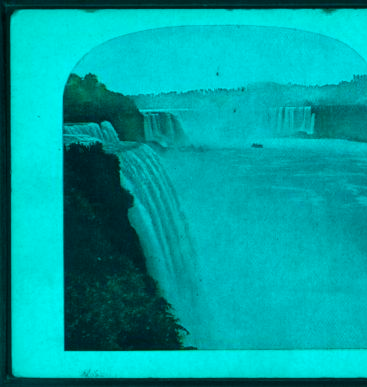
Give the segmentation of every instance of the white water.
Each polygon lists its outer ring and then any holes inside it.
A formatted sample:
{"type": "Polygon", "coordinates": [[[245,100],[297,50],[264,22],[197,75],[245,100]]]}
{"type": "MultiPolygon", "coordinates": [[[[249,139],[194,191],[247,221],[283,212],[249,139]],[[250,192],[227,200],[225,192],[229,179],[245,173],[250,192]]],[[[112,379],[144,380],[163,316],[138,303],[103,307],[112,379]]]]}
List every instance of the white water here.
{"type": "MultiPolygon", "coordinates": [[[[314,133],[315,119],[315,115],[312,111],[310,106],[300,107],[282,107],[270,108],[254,104],[235,106],[227,103],[222,106],[213,105],[208,105],[204,108],[192,109],[169,109],[161,110],[159,114],[170,114],[172,111],[177,118],[187,139],[187,143],[196,146],[212,148],[240,148],[249,142],[261,139],[272,138],[292,137],[300,132],[310,135],[314,133]]],[[[149,128],[159,125],[155,123],[149,125],[149,128]]],[[[162,134],[162,131],[154,130],[162,134]]]]}
{"type": "Polygon", "coordinates": [[[184,138],[183,131],[180,124],[177,119],[173,114],[169,112],[159,111],[155,111],[145,110],[147,111],[142,111],[144,116],[144,137],[146,142],[155,142],[164,147],[170,147],[182,145],[184,144],[184,138]]]}
{"type": "Polygon", "coordinates": [[[336,141],[308,140],[265,140],[263,149],[246,148],[240,149],[214,149],[205,151],[173,150],[161,154],[163,165],[171,177],[190,227],[197,253],[197,274],[199,278],[198,320],[203,326],[196,331],[202,336],[200,349],[278,349],[301,348],[354,348],[367,347],[367,330],[365,322],[367,318],[367,232],[365,226],[367,215],[367,145],[336,141]]]}
{"type": "MultiPolygon", "coordinates": [[[[158,283],[163,296],[173,305],[175,314],[186,329],[194,333],[197,322],[194,311],[196,307],[197,287],[196,270],[195,266],[196,258],[190,237],[185,218],[180,209],[175,190],[169,178],[161,164],[159,157],[148,145],[131,142],[119,142],[112,125],[85,124],[65,125],[64,130],[64,140],[68,145],[72,142],[77,143],[90,144],[96,141],[102,142],[106,151],[117,155],[120,160],[120,171],[121,185],[134,196],[134,204],[128,214],[131,225],[135,228],[138,234],[146,260],[147,269],[150,274],[158,283]]],[[[186,340],[184,344],[198,346],[197,335],[192,334],[186,340]]]]}
{"type": "MultiPolygon", "coordinates": [[[[129,211],[129,219],[133,227],[137,230],[146,259],[148,271],[158,282],[164,296],[174,306],[176,313],[184,327],[190,331],[194,330],[196,322],[192,318],[196,305],[197,289],[196,270],[195,266],[196,258],[185,219],[180,209],[175,190],[170,180],[162,166],[156,153],[148,146],[144,144],[134,144],[120,149],[117,153],[120,159],[121,171],[121,180],[123,187],[132,193],[134,197],[134,205],[129,211]]],[[[192,345],[196,344],[190,337],[187,342],[192,345]]]]}
{"type": "MultiPolygon", "coordinates": [[[[199,150],[189,148],[154,151],[146,144],[126,143],[110,143],[104,147],[119,156],[121,163],[121,183],[136,198],[129,214],[130,220],[138,232],[147,261],[148,270],[158,282],[167,300],[172,303],[181,322],[191,333],[185,344],[204,349],[367,348],[367,298],[367,233],[365,226],[367,215],[367,183],[365,178],[367,165],[367,145],[343,141],[287,139],[271,139],[268,129],[262,128],[259,139],[265,148],[254,149],[246,137],[234,138],[238,142],[232,148],[199,150]]],[[[282,113],[279,128],[302,128],[311,132],[312,120],[305,119],[298,127],[296,113],[282,113]]],[[[223,135],[214,128],[211,132],[218,141],[223,135]]],[[[181,112],[187,117],[193,112],[181,112]]],[[[213,140],[208,136],[206,145],[213,140]]]]}
{"type": "Polygon", "coordinates": [[[300,131],[311,135],[314,133],[315,115],[311,110],[311,106],[305,107],[281,107],[269,109],[267,119],[267,126],[270,130],[271,137],[284,137],[293,135],[300,131]]]}
{"type": "Polygon", "coordinates": [[[94,123],[64,123],[64,143],[78,142],[84,144],[96,142],[111,143],[115,143],[119,142],[117,134],[110,122],[105,121],[100,124],[94,123]]]}

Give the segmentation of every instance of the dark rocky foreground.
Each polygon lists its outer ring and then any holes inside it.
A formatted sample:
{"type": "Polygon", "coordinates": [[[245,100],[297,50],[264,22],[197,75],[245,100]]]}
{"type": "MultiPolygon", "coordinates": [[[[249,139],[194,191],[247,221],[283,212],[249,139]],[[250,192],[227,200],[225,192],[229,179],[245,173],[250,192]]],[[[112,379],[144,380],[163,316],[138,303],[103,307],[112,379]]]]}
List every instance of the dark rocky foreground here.
{"type": "Polygon", "coordinates": [[[119,163],[117,156],[104,153],[100,144],[89,147],[73,144],[64,151],[64,259],[65,281],[65,350],[139,350],[182,349],[182,337],[186,332],[174,316],[171,307],[160,294],[157,284],[147,273],[145,261],[137,234],[130,224],[127,216],[128,210],[133,204],[133,197],[120,186],[119,163]]]}

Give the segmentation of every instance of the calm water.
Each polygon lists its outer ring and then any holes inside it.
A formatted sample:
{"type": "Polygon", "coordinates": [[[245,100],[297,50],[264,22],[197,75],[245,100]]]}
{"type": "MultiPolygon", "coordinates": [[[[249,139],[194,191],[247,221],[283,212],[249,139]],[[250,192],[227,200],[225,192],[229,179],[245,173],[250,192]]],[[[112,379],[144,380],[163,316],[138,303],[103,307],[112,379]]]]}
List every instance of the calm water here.
{"type": "Polygon", "coordinates": [[[245,145],[243,149],[213,150],[170,150],[160,152],[163,165],[171,178],[187,221],[197,256],[194,264],[198,289],[195,304],[187,313],[195,320],[196,326],[191,327],[192,338],[187,341],[203,349],[349,348],[367,346],[367,230],[365,226],[367,217],[367,145],[342,141],[300,140],[264,143],[264,149],[255,149],[245,145]]]}

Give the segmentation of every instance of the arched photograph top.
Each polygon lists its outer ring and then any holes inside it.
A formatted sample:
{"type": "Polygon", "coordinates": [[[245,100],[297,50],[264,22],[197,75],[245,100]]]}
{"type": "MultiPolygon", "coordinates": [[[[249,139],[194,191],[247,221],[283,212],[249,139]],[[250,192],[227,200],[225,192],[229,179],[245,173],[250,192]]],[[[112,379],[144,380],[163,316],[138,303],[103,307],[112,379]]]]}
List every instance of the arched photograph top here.
{"type": "Polygon", "coordinates": [[[364,177],[366,161],[362,155],[367,149],[367,62],[361,55],[345,43],[321,34],[290,28],[236,25],[219,26],[186,26],[152,29],[114,38],[94,48],[79,61],[70,75],[64,91],[65,277],[65,349],[70,350],[241,349],[350,348],[367,347],[366,306],[360,295],[367,293],[367,272],[363,268],[367,253],[365,222],[367,215],[367,188],[364,177]],[[353,328],[345,332],[345,324],[353,328]]]}
{"type": "Polygon", "coordinates": [[[367,363],[367,77],[367,10],[277,9],[256,10],[182,9],[101,10],[26,10],[13,13],[11,27],[12,328],[13,374],[21,377],[124,378],[204,378],[367,377],[362,365],[367,363]]]}

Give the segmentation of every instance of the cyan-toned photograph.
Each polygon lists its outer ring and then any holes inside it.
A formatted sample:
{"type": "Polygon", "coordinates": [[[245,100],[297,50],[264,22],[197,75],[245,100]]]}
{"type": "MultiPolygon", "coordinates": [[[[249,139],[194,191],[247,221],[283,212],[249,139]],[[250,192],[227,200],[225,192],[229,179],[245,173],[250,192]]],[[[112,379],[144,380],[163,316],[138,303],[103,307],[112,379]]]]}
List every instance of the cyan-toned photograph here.
{"type": "Polygon", "coordinates": [[[328,36],[299,29],[251,25],[201,25],[151,29],[115,38],[95,47],[80,60],[70,74],[63,95],[64,190],[65,349],[99,351],[172,350],[367,348],[367,232],[366,228],[367,206],[367,64],[365,59],[349,45],[328,36]]]}
{"type": "Polygon", "coordinates": [[[11,272],[11,372],[14,377],[152,380],[212,380],[314,378],[367,378],[367,9],[163,9],[19,9],[10,16],[10,86],[11,272]]]}

